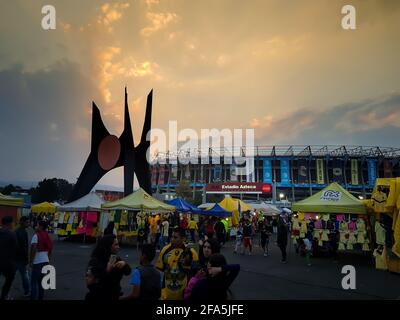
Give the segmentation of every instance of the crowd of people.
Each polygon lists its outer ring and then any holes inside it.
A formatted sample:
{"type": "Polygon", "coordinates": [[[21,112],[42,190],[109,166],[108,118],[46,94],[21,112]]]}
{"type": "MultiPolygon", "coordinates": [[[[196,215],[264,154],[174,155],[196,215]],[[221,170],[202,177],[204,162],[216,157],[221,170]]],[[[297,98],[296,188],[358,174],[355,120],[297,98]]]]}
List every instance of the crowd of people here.
{"type": "MultiPolygon", "coordinates": [[[[196,301],[205,299],[224,300],[231,296],[229,288],[239,273],[241,267],[236,264],[228,264],[226,259],[221,253],[221,249],[229,239],[233,240],[233,253],[252,255],[255,240],[262,249],[262,254],[266,257],[270,256],[270,245],[271,239],[281,250],[281,263],[287,263],[286,249],[290,232],[290,222],[287,215],[283,214],[276,218],[245,212],[237,226],[229,226],[225,218],[201,217],[198,221],[188,215],[175,214],[165,217],[150,215],[145,225],[145,233],[137,235],[141,251],[137,267],[133,268],[118,255],[119,243],[114,223],[110,222],[97,242],[89,260],[86,275],[86,283],[88,291],[85,300],[127,300],[132,299],[155,300],[178,300],[182,299],[196,301]],[[129,275],[132,291],[123,293],[121,287],[121,279],[129,275]]],[[[0,275],[5,277],[1,298],[6,300],[17,271],[21,277],[24,295],[34,300],[43,300],[44,292],[41,283],[43,276],[41,269],[49,263],[53,247],[52,241],[47,231],[48,223],[45,219],[36,219],[35,233],[29,244],[26,228],[32,223],[28,217],[22,217],[19,222],[19,227],[13,232],[11,217],[3,217],[0,232],[0,275]]],[[[311,242],[305,239],[298,247],[302,249],[310,266],[311,242]]]]}
{"type": "Polygon", "coordinates": [[[86,275],[86,282],[88,290],[85,300],[128,300],[132,299],[145,300],[180,300],[197,301],[209,299],[221,301],[228,299],[228,289],[238,274],[240,269],[239,264],[229,265],[224,257],[220,252],[220,245],[217,239],[211,237],[200,243],[199,255],[196,249],[186,244],[187,232],[178,226],[173,228],[169,243],[162,248],[156,263],[152,265],[156,255],[156,245],[150,241],[141,245],[141,254],[138,266],[132,270],[128,263],[118,256],[119,245],[116,236],[111,233],[105,234],[98,242],[90,258],[86,275]],[[132,290],[128,293],[122,293],[120,282],[122,277],[131,275],[130,283],[132,290]]]}
{"type": "Polygon", "coordinates": [[[9,292],[15,278],[17,270],[21,277],[25,297],[30,297],[31,300],[42,300],[44,296],[44,290],[42,286],[42,281],[43,277],[42,268],[49,263],[53,248],[53,243],[47,231],[48,225],[47,221],[43,220],[38,221],[34,234],[29,244],[27,229],[30,225],[30,221],[28,217],[21,217],[19,221],[19,227],[13,232],[13,226],[14,222],[12,216],[6,216],[1,219],[2,227],[0,230],[0,276],[4,275],[5,281],[2,288],[1,296],[1,300],[10,299],[9,292]]]}

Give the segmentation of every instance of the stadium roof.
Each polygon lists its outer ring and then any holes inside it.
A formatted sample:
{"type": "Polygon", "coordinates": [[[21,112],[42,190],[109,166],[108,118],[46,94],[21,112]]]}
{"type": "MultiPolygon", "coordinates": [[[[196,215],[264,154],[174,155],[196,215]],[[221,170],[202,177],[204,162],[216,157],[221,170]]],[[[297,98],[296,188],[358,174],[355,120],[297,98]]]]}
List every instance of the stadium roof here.
{"type": "Polygon", "coordinates": [[[371,157],[392,158],[396,158],[400,157],[400,148],[392,147],[367,146],[341,145],[342,146],[335,145],[279,145],[275,146],[255,146],[250,151],[245,149],[247,147],[236,147],[232,150],[228,150],[227,148],[209,148],[208,150],[194,149],[185,149],[174,153],[170,152],[162,153],[161,152],[156,155],[156,159],[166,159],[174,157],[185,158],[195,157],[220,156],[228,155],[241,156],[251,156],[253,152],[253,156],[268,156],[272,157],[289,156],[298,157],[311,156],[315,157],[319,156],[323,157],[327,156],[338,157],[342,157],[346,156],[351,157],[371,157]]]}

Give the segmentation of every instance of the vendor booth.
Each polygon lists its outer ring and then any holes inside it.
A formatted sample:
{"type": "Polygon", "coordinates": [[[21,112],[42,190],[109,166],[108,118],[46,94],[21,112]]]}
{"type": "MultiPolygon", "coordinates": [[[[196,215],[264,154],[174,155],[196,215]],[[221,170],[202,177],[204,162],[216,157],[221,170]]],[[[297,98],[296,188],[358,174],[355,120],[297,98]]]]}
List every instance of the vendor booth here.
{"type": "Polygon", "coordinates": [[[232,212],[225,210],[218,204],[215,204],[213,207],[203,211],[200,214],[204,216],[215,217],[221,218],[232,217],[232,212]]]}
{"type": "Polygon", "coordinates": [[[232,196],[226,195],[224,199],[219,203],[219,206],[223,209],[232,213],[231,216],[231,223],[234,227],[239,225],[240,214],[241,212],[252,211],[254,208],[250,205],[243,201],[239,199],[234,198],[230,197],[232,196]]]}
{"type": "Polygon", "coordinates": [[[263,202],[259,202],[261,203],[251,203],[251,206],[255,209],[253,210],[260,211],[263,215],[270,216],[276,216],[280,214],[281,212],[281,210],[277,207],[274,205],[263,202]]]}
{"type": "Polygon", "coordinates": [[[400,206],[400,178],[377,178],[371,197],[366,203],[369,209],[373,214],[375,218],[374,228],[375,234],[374,238],[376,247],[374,251],[374,255],[377,269],[386,270],[393,272],[400,273],[400,219],[398,218],[400,206]]]}
{"type": "Polygon", "coordinates": [[[144,230],[149,214],[155,214],[151,217],[151,221],[152,226],[157,224],[160,219],[160,215],[156,215],[156,213],[166,215],[176,210],[175,206],[164,203],[154,198],[141,188],[140,187],[137,191],[123,198],[116,201],[104,203],[101,207],[102,211],[100,222],[100,227],[99,231],[103,232],[109,222],[114,222],[115,229],[117,232],[118,236],[129,238],[138,235],[139,230],[144,230]]]}
{"type": "Polygon", "coordinates": [[[31,212],[34,214],[46,213],[47,214],[54,214],[56,211],[56,207],[54,204],[47,202],[41,202],[43,203],[36,204],[31,206],[31,212]]]}
{"type": "Polygon", "coordinates": [[[165,202],[168,204],[176,207],[176,211],[186,213],[192,213],[197,214],[202,212],[202,210],[198,208],[189,202],[179,197],[172,200],[165,202]]]}
{"type": "Polygon", "coordinates": [[[79,199],[61,206],[58,206],[54,221],[54,227],[58,236],[71,236],[80,235],[92,237],[96,237],[98,232],[100,216],[101,206],[104,202],[102,198],[94,192],[90,192],[89,194],[79,199]]]}
{"type": "Polygon", "coordinates": [[[14,223],[18,223],[20,216],[21,218],[23,203],[23,199],[13,197],[4,195],[0,192],[0,221],[4,216],[9,216],[13,217],[14,223]]]}
{"type": "Polygon", "coordinates": [[[297,240],[305,237],[312,238],[319,247],[323,247],[329,249],[335,249],[337,247],[339,251],[371,251],[371,223],[364,203],[352,195],[337,183],[332,183],[321,191],[308,198],[294,204],[292,210],[298,213],[292,217],[292,238],[297,240]]]}

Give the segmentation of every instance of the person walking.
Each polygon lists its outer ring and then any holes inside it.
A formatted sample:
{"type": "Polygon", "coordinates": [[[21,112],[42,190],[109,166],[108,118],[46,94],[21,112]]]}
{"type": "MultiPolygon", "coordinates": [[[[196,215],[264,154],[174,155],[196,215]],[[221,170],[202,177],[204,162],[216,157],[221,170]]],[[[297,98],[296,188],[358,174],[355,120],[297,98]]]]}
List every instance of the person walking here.
{"type": "Polygon", "coordinates": [[[207,221],[205,223],[205,230],[207,238],[213,238],[215,230],[214,232],[214,229],[213,220],[210,216],[207,221]]]}
{"type": "Polygon", "coordinates": [[[104,236],[100,239],[92,253],[88,266],[86,281],[89,291],[84,300],[119,300],[120,296],[122,295],[120,282],[123,276],[127,276],[131,274],[131,267],[117,255],[119,248],[118,240],[116,238],[112,233],[104,236]]]}
{"type": "Polygon", "coordinates": [[[305,255],[307,266],[311,266],[311,263],[310,258],[312,254],[312,243],[310,239],[309,240],[309,235],[306,235],[308,236],[304,238],[303,241],[305,253],[305,255]]]}
{"type": "Polygon", "coordinates": [[[38,228],[31,241],[30,264],[32,270],[31,273],[31,300],[43,300],[44,294],[44,290],[42,286],[42,280],[44,276],[42,272],[43,267],[49,264],[50,259],[53,248],[53,243],[47,231],[47,223],[42,220],[38,224],[38,228]]]}
{"type": "Polygon", "coordinates": [[[245,254],[247,248],[249,250],[248,255],[251,255],[252,253],[252,241],[253,229],[250,219],[246,218],[243,227],[243,254],[245,254]]]}
{"type": "Polygon", "coordinates": [[[12,232],[13,222],[13,218],[10,216],[6,216],[1,219],[2,227],[0,230],[0,276],[5,276],[5,281],[3,285],[0,300],[11,299],[8,295],[12,284],[14,280],[16,269],[16,260],[17,242],[16,235],[12,232]]]}
{"type": "Polygon", "coordinates": [[[167,244],[169,236],[169,222],[167,218],[164,218],[161,224],[161,234],[160,238],[159,245],[160,250],[167,244]]]}
{"type": "Polygon", "coordinates": [[[30,224],[28,217],[24,216],[20,218],[20,223],[19,227],[16,231],[17,246],[16,259],[16,266],[19,273],[20,273],[23,286],[24,293],[24,297],[30,297],[30,288],[28,276],[28,272],[27,268],[29,260],[29,247],[28,234],[26,230],[30,224]]]}
{"type": "Polygon", "coordinates": [[[188,226],[191,238],[191,240],[194,244],[196,242],[195,237],[195,233],[198,229],[198,226],[196,220],[195,222],[193,215],[191,218],[188,226]]]}
{"type": "Polygon", "coordinates": [[[286,250],[288,239],[288,229],[285,215],[281,215],[278,224],[277,239],[277,243],[281,251],[282,256],[281,263],[287,263],[287,255],[286,250]]]}
{"type": "Polygon", "coordinates": [[[218,219],[214,227],[218,242],[219,242],[220,246],[223,246],[225,242],[226,235],[225,230],[225,226],[222,221],[222,219],[218,219]]]}
{"type": "Polygon", "coordinates": [[[260,228],[260,236],[261,246],[263,250],[265,258],[267,256],[269,256],[269,238],[271,234],[270,224],[268,220],[266,219],[265,218],[260,228]]]}

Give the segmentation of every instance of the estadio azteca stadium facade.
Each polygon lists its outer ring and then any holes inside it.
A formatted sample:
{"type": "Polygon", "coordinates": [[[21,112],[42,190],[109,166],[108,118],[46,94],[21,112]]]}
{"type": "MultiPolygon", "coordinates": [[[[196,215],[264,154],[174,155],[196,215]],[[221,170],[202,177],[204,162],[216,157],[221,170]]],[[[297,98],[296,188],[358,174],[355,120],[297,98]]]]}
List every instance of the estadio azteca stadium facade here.
{"type": "Polygon", "coordinates": [[[258,199],[267,200],[279,196],[291,201],[300,200],[322,189],[332,182],[337,182],[354,194],[364,197],[371,192],[377,178],[400,176],[400,148],[356,146],[315,146],[260,146],[254,148],[254,157],[247,157],[245,147],[240,150],[242,157],[247,159],[247,171],[250,167],[252,174],[246,174],[245,170],[238,171],[238,168],[245,166],[235,164],[235,160],[224,163],[226,154],[223,149],[209,149],[208,152],[198,151],[197,164],[193,162],[193,152],[190,156],[191,163],[186,159],[184,154],[158,154],[157,159],[151,166],[151,183],[153,192],[174,192],[176,187],[180,180],[188,180],[194,190],[210,193],[236,193],[253,200],[256,194],[258,199]],[[187,161],[172,161],[178,157],[187,161]]]}

